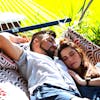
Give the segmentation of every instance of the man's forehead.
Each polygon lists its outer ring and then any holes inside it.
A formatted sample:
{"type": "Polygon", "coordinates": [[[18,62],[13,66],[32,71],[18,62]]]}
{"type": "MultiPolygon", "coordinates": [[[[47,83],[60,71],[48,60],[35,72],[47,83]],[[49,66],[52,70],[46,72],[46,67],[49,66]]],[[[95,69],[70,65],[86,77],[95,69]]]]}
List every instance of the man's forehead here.
{"type": "Polygon", "coordinates": [[[47,34],[44,34],[43,37],[49,37],[51,35],[47,34]]]}
{"type": "Polygon", "coordinates": [[[48,34],[44,34],[43,38],[44,36],[45,39],[50,38],[52,38],[54,41],[54,37],[52,35],[48,34]]]}

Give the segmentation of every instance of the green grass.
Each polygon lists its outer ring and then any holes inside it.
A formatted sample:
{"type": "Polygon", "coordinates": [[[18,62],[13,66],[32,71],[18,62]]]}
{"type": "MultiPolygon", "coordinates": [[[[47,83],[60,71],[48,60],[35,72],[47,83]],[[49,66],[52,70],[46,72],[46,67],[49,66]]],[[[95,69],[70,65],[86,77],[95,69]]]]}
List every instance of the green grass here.
{"type": "MultiPolygon", "coordinates": [[[[11,12],[21,14],[27,17],[26,18],[23,22],[22,20],[21,27],[23,27],[38,24],[52,21],[57,20],[68,17],[72,18],[72,23],[71,21],[70,25],[72,25],[77,21],[78,21],[82,12],[82,9],[81,9],[84,2],[84,0],[0,0],[0,12],[11,12]]],[[[100,13],[99,8],[100,10],[100,4],[99,0],[93,0],[93,1],[89,8],[85,14],[84,19],[83,17],[82,22],[79,28],[81,28],[82,29],[78,31],[81,32],[85,34],[88,34],[86,33],[87,31],[90,36],[91,33],[91,37],[93,37],[93,33],[94,34],[91,30],[87,30],[96,27],[96,30],[100,25],[100,13]]],[[[65,28],[62,27],[58,25],[59,26],[55,26],[49,27],[46,29],[51,29],[57,32],[58,37],[61,36],[63,30],[64,32],[65,28]]],[[[85,8],[86,6],[90,0],[86,0],[86,3],[85,8]]],[[[67,30],[68,25],[70,24],[65,24],[67,30]]],[[[92,40],[94,38],[90,39],[92,40]]],[[[38,30],[33,30],[36,31],[38,30]]]]}
{"type": "MultiPolygon", "coordinates": [[[[70,17],[74,19],[74,20],[79,18],[79,16],[77,16],[77,15],[79,11],[82,6],[84,0],[56,0],[47,0],[49,1],[45,0],[0,0],[0,12],[17,12],[17,13],[25,15],[27,17],[26,24],[29,25],[33,23],[33,24],[42,23],[42,22],[55,20],[67,17],[70,17]]],[[[88,11],[88,17],[90,18],[91,22],[98,20],[100,21],[99,15],[100,17],[99,9],[99,5],[100,3],[98,1],[94,0],[88,11]]],[[[89,0],[87,0],[88,3],[89,0]]]]}

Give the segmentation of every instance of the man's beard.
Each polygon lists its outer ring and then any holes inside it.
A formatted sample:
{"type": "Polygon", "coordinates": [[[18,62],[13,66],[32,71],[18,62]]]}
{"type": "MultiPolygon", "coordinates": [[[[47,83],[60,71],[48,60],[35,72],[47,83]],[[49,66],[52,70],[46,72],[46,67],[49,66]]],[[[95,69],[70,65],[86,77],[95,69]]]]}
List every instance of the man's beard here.
{"type": "Polygon", "coordinates": [[[43,48],[41,44],[40,43],[40,48],[45,51],[47,55],[53,59],[54,57],[55,52],[50,50],[50,48],[47,50],[43,48]]]}
{"type": "Polygon", "coordinates": [[[53,60],[54,56],[54,51],[46,50],[45,51],[49,57],[51,57],[53,60]]]}

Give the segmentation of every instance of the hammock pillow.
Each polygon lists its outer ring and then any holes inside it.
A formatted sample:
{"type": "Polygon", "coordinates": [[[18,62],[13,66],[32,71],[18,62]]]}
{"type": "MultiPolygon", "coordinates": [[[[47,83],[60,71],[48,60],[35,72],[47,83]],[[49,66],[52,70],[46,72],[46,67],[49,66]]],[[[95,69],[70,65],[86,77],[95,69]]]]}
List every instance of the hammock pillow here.
{"type": "Polygon", "coordinates": [[[2,52],[0,52],[0,68],[7,68],[17,70],[17,66],[13,60],[12,60],[8,57],[2,52]]]}

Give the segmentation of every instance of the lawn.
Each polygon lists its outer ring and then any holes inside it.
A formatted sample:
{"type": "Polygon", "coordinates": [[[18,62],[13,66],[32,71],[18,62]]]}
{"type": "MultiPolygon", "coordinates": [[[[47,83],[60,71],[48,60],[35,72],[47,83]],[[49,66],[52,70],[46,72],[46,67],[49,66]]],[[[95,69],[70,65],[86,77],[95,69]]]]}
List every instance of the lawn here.
{"type": "MultiPolygon", "coordinates": [[[[26,18],[25,20],[21,22],[21,27],[29,26],[52,21],[61,19],[69,17],[72,18],[72,23],[71,21],[70,26],[75,25],[75,22],[78,22],[82,13],[84,9],[82,9],[84,2],[85,1],[86,1],[84,8],[86,7],[90,0],[4,0],[0,0],[0,12],[11,12],[20,14],[25,16],[26,18]]],[[[97,30],[100,25],[100,14],[99,7],[100,9],[100,4],[99,0],[93,0],[93,1],[89,7],[84,15],[84,16],[82,20],[81,29],[84,29],[79,31],[80,32],[84,32],[84,35],[87,32],[89,32],[89,35],[93,37],[94,37],[93,32],[89,31],[91,30],[85,30],[88,29],[95,28],[97,33],[97,30]]],[[[65,31],[65,27],[58,25],[59,26],[48,27],[51,29],[56,31],[59,37],[64,29],[65,31]]],[[[66,28],[70,25],[69,24],[65,24],[66,28]]],[[[94,38],[90,38],[91,41],[94,38]]]]}

